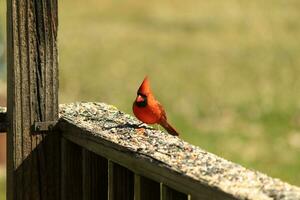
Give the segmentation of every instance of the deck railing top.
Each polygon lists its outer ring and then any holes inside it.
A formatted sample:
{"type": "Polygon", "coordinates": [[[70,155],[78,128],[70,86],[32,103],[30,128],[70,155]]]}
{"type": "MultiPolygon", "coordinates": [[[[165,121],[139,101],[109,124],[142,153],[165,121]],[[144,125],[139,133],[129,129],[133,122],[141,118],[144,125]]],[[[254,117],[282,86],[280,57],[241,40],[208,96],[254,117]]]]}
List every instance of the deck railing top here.
{"type": "Polygon", "coordinates": [[[140,122],[131,116],[120,111],[116,107],[102,103],[90,103],[77,103],[65,104],[60,106],[60,119],[58,125],[62,130],[63,136],[93,151],[97,151],[97,143],[111,148],[120,154],[114,156],[114,152],[108,152],[104,149],[102,153],[114,161],[126,166],[132,167],[131,170],[144,175],[146,170],[150,171],[149,176],[155,180],[159,181],[164,180],[171,182],[175,188],[183,191],[195,193],[201,188],[205,188],[228,194],[228,197],[239,199],[300,199],[300,188],[270,177],[262,173],[252,170],[247,169],[239,165],[219,157],[200,148],[190,144],[177,137],[172,136],[159,130],[155,130],[149,126],[142,124],[143,128],[138,126],[140,122]],[[122,154],[127,155],[123,157],[122,154]],[[172,183],[174,181],[179,183],[172,183]]]}

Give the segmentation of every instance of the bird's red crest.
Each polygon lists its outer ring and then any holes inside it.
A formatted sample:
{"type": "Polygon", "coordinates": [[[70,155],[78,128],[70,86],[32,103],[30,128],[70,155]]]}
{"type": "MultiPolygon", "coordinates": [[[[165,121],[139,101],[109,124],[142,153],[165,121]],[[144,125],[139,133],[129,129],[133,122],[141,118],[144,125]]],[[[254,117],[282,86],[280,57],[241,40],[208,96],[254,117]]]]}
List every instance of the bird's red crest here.
{"type": "Polygon", "coordinates": [[[150,93],[151,93],[150,84],[148,77],[149,76],[146,76],[143,81],[141,85],[138,90],[139,93],[146,95],[150,93]]]}

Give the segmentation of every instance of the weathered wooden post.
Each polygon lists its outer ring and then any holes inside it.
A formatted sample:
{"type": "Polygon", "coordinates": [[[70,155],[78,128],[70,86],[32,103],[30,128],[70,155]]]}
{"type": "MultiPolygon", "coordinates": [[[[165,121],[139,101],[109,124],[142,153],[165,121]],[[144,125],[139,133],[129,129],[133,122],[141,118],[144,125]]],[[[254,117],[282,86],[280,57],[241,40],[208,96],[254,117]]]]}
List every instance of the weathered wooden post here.
{"type": "Polygon", "coordinates": [[[45,0],[41,1],[31,0],[7,0],[7,36],[8,90],[7,88],[8,98],[7,104],[8,106],[7,117],[9,125],[8,130],[8,138],[7,145],[8,149],[7,176],[7,199],[60,199],[60,139],[57,133],[51,131],[51,127],[58,117],[58,74],[57,51],[57,0],[45,0]]]}

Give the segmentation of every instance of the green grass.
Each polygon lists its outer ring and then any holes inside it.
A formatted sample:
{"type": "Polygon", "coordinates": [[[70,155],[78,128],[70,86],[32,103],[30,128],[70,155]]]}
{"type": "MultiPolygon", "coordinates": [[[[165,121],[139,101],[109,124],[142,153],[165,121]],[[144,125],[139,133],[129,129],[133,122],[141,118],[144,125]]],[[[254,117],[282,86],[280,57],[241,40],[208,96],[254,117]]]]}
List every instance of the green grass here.
{"type": "Polygon", "coordinates": [[[300,78],[300,39],[300,2],[296,0],[237,1],[233,0],[223,1],[214,0],[208,1],[189,0],[184,2],[180,0],[146,1],[131,0],[127,1],[89,0],[84,2],[77,0],[65,0],[59,2],[60,103],[83,100],[92,101],[101,101],[116,105],[120,109],[132,114],[131,106],[138,87],[144,76],[148,74],[156,96],[166,108],[170,120],[181,133],[183,139],[225,158],[282,179],[296,185],[300,185],[300,78]]]}

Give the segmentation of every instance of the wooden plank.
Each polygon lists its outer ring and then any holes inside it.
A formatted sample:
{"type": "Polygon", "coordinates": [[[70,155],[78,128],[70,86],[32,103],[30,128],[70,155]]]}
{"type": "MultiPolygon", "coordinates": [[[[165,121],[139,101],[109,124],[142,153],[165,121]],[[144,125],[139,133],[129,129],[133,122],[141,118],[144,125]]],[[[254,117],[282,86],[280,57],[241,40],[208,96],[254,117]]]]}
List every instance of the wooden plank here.
{"type": "Polygon", "coordinates": [[[81,200],[83,196],[83,191],[82,174],[83,170],[82,169],[82,148],[79,146],[71,142],[64,139],[62,139],[62,171],[61,178],[62,188],[61,199],[81,200]]]}
{"type": "Polygon", "coordinates": [[[192,196],[190,194],[189,199],[190,200],[200,200],[202,199],[194,196],[192,196]]]}
{"type": "Polygon", "coordinates": [[[113,174],[114,176],[113,171],[113,162],[109,161],[108,162],[108,200],[113,200],[113,174]]]}
{"type": "Polygon", "coordinates": [[[141,176],[140,176],[136,174],[134,174],[134,200],[139,200],[143,199],[141,197],[141,183],[140,179],[141,181],[141,176]]]}
{"type": "Polygon", "coordinates": [[[108,200],[113,200],[114,198],[114,182],[113,184],[114,176],[114,170],[113,172],[114,163],[110,161],[108,161],[108,200]]]}
{"type": "Polygon", "coordinates": [[[171,188],[164,184],[161,184],[161,200],[188,200],[188,195],[185,194],[177,191],[171,188]]]}
{"type": "Polygon", "coordinates": [[[60,199],[60,138],[58,133],[53,132],[46,136],[44,134],[36,135],[32,135],[31,128],[35,121],[54,121],[58,119],[58,81],[57,72],[58,68],[57,59],[57,46],[56,42],[57,30],[57,0],[33,1],[35,0],[7,0],[7,60],[8,68],[7,75],[8,99],[7,103],[8,107],[7,116],[8,123],[7,154],[7,200],[18,199],[60,199]]]}
{"type": "Polygon", "coordinates": [[[189,177],[179,174],[167,168],[163,165],[154,162],[150,162],[144,157],[137,154],[132,154],[129,150],[109,141],[106,140],[100,137],[95,137],[95,135],[91,134],[86,130],[81,129],[63,119],[61,119],[58,123],[59,128],[62,130],[63,137],[91,151],[125,167],[131,170],[135,173],[139,174],[146,177],[151,177],[154,181],[159,182],[163,182],[176,190],[184,193],[191,194],[195,197],[205,200],[215,199],[226,200],[237,199],[232,196],[219,190],[200,183],[194,180],[189,177]]]}
{"type": "Polygon", "coordinates": [[[160,183],[154,181],[150,179],[143,176],[138,176],[140,175],[135,174],[135,192],[134,190],[135,198],[133,199],[138,200],[147,200],[160,199],[160,183]]]}
{"type": "Polygon", "coordinates": [[[133,200],[134,198],[134,176],[133,172],[120,165],[117,164],[110,161],[109,160],[108,168],[109,176],[108,181],[109,179],[109,200],[133,200]]]}
{"type": "Polygon", "coordinates": [[[108,160],[89,151],[85,149],[83,149],[83,200],[90,200],[107,199],[108,197],[108,160]]]}

